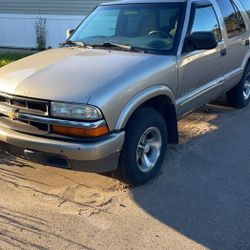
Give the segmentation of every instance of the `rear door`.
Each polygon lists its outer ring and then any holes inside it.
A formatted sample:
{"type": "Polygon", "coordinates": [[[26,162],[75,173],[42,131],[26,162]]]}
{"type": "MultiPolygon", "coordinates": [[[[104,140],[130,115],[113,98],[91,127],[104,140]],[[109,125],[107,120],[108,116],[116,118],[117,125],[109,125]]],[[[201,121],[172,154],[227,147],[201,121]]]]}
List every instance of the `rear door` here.
{"type": "Polygon", "coordinates": [[[244,61],[246,57],[247,52],[250,48],[249,34],[248,30],[250,30],[246,21],[246,14],[244,17],[243,11],[236,1],[232,0],[217,0],[218,6],[222,15],[224,28],[225,42],[225,55],[226,61],[224,65],[224,73],[226,82],[225,87],[226,90],[231,88],[234,85],[240,81],[244,67],[244,61]]]}

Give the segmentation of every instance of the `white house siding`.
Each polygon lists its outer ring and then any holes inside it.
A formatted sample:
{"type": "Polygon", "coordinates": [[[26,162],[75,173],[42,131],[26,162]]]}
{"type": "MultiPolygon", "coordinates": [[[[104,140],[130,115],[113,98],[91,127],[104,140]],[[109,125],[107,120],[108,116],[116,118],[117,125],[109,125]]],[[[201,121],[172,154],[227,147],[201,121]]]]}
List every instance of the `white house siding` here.
{"type": "MultiPolygon", "coordinates": [[[[39,16],[30,14],[0,14],[0,47],[5,47],[28,48],[36,48],[36,40],[35,25],[36,21],[39,16]]],[[[42,15],[42,18],[46,18],[47,22],[46,26],[47,28],[47,46],[58,47],[59,43],[66,40],[66,29],[73,28],[77,27],[83,18],[83,16],[77,16],[55,15],[42,15]]]]}
{"type": "Polygon", "coordinates": [[[47,19],[47,46],[56,47],[66,39],[66,30],[70,28],[76,28],[88,13],[98,4],[106,1],[84,0],[8,0],[0,0],[0,47],[30,48],[36,48],[36,39],[35,26],[36,20],[40,17],[47,19]]]}
{"type": "Polygon", "coordinates": [[[0,13],[27,14],[37,14],[37,13],[57,15],[85,15],[89,13],[95,6],[104,1],[98,0],[0,0],[0,13]]]}

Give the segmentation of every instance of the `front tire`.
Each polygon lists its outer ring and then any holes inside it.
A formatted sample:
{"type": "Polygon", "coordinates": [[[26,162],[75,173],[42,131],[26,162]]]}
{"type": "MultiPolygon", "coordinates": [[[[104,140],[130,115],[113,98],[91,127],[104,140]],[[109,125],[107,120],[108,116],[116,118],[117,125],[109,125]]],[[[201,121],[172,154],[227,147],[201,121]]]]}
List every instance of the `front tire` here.
{"type": "Polygon", "coordinates": [[[159,172],[165,156],[167,147],[168,138],[168,134],[165,120],[159,112],[149,108],[141,108],[134,114],[128,123],[125,130],[126,134],[125,142],[123,150],[121,154],[119,166],[116,173],[121,180],[132,186],[142,185],[155,177],[159,172]]]}
{"type": "Polygon", "coordinates": [[[248,63],[245,70],[241,80],[234,88],[227,92],[227,97],[229,104],[236,108],[242,108],[248,105],[250,101],[250,63],[248,63]]]}

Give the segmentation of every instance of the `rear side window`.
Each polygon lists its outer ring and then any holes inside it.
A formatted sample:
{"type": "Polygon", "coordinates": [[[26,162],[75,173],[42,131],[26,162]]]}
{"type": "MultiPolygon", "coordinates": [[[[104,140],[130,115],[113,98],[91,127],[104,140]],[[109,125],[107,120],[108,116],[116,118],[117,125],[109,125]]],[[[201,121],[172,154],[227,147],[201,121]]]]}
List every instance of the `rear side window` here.
{"type": "Polygon", "coordinates": [[[225,22],[227,33],[229,38],[242,34],[246,29],[245,24],[241,15],[240,12],[235,4],[230,0],[217,0],[218,4],[225,22]]]}
{"type": "Polygon", "coordinates": [[[212,6],[207,6],[209,7],[199,7],[195,9],[195,12],[193,24],[191,31],[191,33],[196,32],[204,32],[202,31],[212,32],[214,33],[216,37],[218,42],[220,42],[222,39],[221,32],[217,17],[215,12],[212,6]]]}
{"type": "Polygon", "coordinates": [[[250,19],[250,0],[240,0],[240,1],[242,5],[245,9],[250,19]]]}

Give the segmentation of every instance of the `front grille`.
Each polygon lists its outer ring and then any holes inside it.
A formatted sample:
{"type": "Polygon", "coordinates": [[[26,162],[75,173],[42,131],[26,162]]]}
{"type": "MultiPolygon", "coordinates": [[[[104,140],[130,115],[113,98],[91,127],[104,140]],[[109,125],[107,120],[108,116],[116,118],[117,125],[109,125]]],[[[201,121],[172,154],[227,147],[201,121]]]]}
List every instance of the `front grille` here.
{"type": "Polygon", "coordinates": [[[41,111],[45,113],[48,113],[48,106],[47,104],[34,102],[28,101],[27,104],[27,108],[33,110],[37,110],[41,111]]]}
{"type": "Polygon", "coordinates": [[[20,108],[20,110],[23,110],[32,114],[39,115],[43,115],[47,116],[48,114],[48,102],[44,101],[37,100],[33,99],[28,99],[20,97],[16,97],[8,95],[0,94],[0,103],[8,104],[9,105],[14,107],[12,108],[20,108]]]}
{"type": "MultiPolygon", "coordinates": [[[[27,114],[39,116],[43,116],[48,117],[49,113],[49,103],[48,101],[38,100],[30,98],[20,97],[0,93],[0,105],[4,105],[9,108],[14,109],[12,110],[16,109],[21,112],[27,114]]],[[[40,123],[27,120],[18,119],[18,122],[20,122],[36,128],[42,131],[46,131],[49,132],[50,128],[49,124],[40,123]]],[[[11,120],[6,114],[0,114],[3,116],[10,119],[11,120]]]]}

